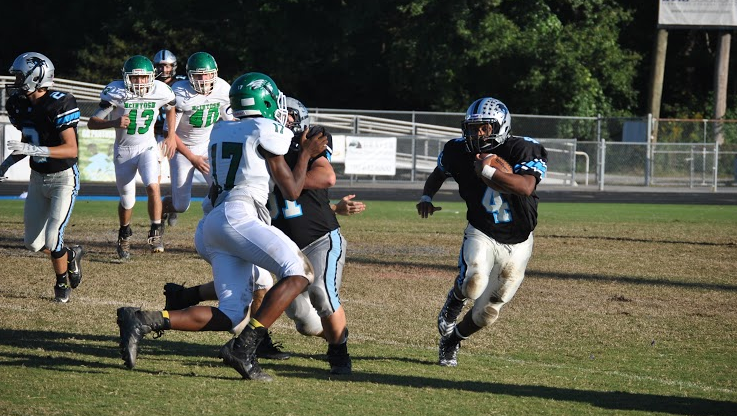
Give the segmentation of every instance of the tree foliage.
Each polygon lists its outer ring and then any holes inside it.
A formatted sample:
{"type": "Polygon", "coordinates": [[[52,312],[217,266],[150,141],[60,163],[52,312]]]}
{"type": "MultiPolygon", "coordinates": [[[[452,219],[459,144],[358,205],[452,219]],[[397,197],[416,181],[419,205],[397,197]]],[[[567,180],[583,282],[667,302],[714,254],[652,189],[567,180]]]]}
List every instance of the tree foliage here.
{"type": "MultiPolygon", "coordinates": [[[[231,81],[244,72],[257,71],[271,75],[282,90],[301,99],[308,107],[461,111],[477,97],[489,95],[502,99],[514,113],[576,115],[582,116],[644,114],[647,97],[651,51],[656,30],[657,6],[634,0],[380,0],[366,2],[353,0],[241,0],[203,4],[190,0],[152,2],[145,0],[112,0],[89,7],[80,2],[69,4],[40,0],[33,5],[48,12],[44,25],[22,31],[23,22],[16,20],[6,23],[6,45],[1,53],[3,62],[10,62],[19,53],[32,49],[46,54],[56,63],[57,76],[104,84],[119,77],[122,64],[130,55],[141,54],[151,57],[162,48],[171,49],[179,58],[179,73],[184,73],[187,56],[198,51],[207,51],[217,58],[221,78],[231,81]],[[10,35],[24,32],[30,36],[10,35]]],[[[670,43],[662,116],[708,110],[713,70],[713,35],[694,31],[684,42],[670,43]],[[673,74],[685,68],[689,89],[673,83],[673,74]]],[[[7,5],[10,13],[24,13],[18,2],[7,5]]]]}

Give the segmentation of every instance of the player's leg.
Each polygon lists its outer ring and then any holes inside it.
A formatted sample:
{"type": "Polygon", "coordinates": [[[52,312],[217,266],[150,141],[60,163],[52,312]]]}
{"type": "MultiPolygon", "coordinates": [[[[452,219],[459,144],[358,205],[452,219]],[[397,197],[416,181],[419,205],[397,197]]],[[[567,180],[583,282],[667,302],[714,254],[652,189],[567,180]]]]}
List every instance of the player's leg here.
{"type": "MultiPolygon", "coordinates": [[[[80,246],[69,248],[64,246],[64,240],[65,230],[70,221],[73,209],[79,189],[79,171],[75,164],[72,168],[59,172],[46,175],[45,193],[48,201],[47,223],[45,229],[45,245],[48,249],[57,277],[57,288],[62,280],[68,280],[68,285],[72,288],[77,287],[81,280],[81,270],[80,261],[84,252],[80,246]],[[63,275],[67,275],[67,279],[63,279],[63,275]]],[[[66,299],[68,300],[68,290],[63,290],[67,294],[66,299]]],[[[57,297],[57,301],[63,301],[57,297]]],[[[59,290],[57,294],[63,292],[59,290]]]]}
{"type": "MultiPolygon", "coordinates": [[[[58,257],[55,259],[50,250],[46,245],[47,233],[51,208],[51,201],[47,193],[48,189],[45,185],[45,175],[31,170],[28,192],[24,206],[24,243],[26,248],[34,252],[42,251],[47,254],[51,255],[52,265],[56,278],[54,286],[54,301],[64,303],[68,302],[71,292],[71,286],[69,285],[66,262],[66,251],[54,253],[58,257]]],[[[52,244],[56,244],[55,240],[51,242],[52,244]]]]}
{"type": "Polygon", "coordinates": [[[345,312],[339,296],[339,290],[342,280],[342,274],[345,261],[347,245],[338,228],[304,248],[303,252],[307,255],[313,266],[315,274],[315,280],[308,290],[311,301],[321,319],[324,337],[328,343],[327,357],[333,374],[351,374],[351,362],[347,347],[348,333],[345,312]]]}
{"type": "Polygon", "coordinates": [[[466,338],[481,329],[494,323],[498,318],[501,308],[513,298],[524,279],[525,270],[532,253],[533,243],[533,237],[531,233],[529,238],[521,243],[502,246],[498,244],[495,253],[496,263],[490,275],[489,283],[483,293],[475,302],[471,310],[457,326],[458,332],[462,337],[466,338]]]}
{"type": "Polygon", "coordinates": [[[139,156],[138,169],[142,181],[146,188],[148,202],[147,207],[151,225],[148,236],[148,243],[152,253],[159,253],[164,252],[162,214],[162,204],[158,179],[161,170],[160,159],[160,153],[158,147],[150,147],[142,150],[139,156]]]}
{"type": "Polygon", "coordinates": [[[172,226],[176,224],[177,218],[177,213],[184,212],[188,209],[191,198],[192,177],[195,169],[182,153],[177,152],[169,162],[170,166],[171,184],[171,196],[167,196],[163,201],[163,214],[162,218],[168,225],[172,226]]]}
{"type": "Polygon", "coordinates": [[[116,185],[120,197],[120,201],[118,206],[119,230],[116,250],[119,258],[126,260],[130,258],[130,250],[132,231],[131,227],[132,211],[135,204],[135,196],[136,192],[135,181],[138,159],[135,147],[117,147],[113,150],[115,155],[114,161],[116,180],[116,185]]]}
{"type": "MultiPolygon", "coordinates": [[[[252,300],[250,307],[251,314],[260,308],[266,294],[274,284],[273,278],[270,272],[254,265],[254,288],[252,300]]],[[[282,350],[283,346],[280,342],[273,342],[271,331],[267,331],[265,337],[259,344],[256,351],[256,357],[266,359],[285,360],[290,358],[290,354],[282,350]]],[[[306,295],[306,292],[303,292],[301,295],[306,295]]],[[[245,327],[246,322],[241,326],[245,327]]]]}
{"type": "MultiPolygon", "coordinates": [[[[216,248],[215,252],[221,250],[253,263],[274,273],[280,281],[267,293],[260,309],[252,315],[248,325],[235,340],[226,344],[220,351],[225,363],[235,368],[244,378],[259,379],[261,373],[255,353],[258,346],[268,332],[268,328],[284,311],[294,298],[305,289],[313,278],[311,264],[290,239],[276,228],[266,225],[259,217],[262,213],[255,213],[252,201],[225,203],[216,208],[207,216],[205,224],[205,242],[209,249],[216,248]]],[[[222,308],[221,290],[216,277],[215,282],[222,308]]],[[[216,258],[212,257],[214,270],[216,258]]]]}
{"type": "Polygon", "coordinates": [[[444,366],[457,366],[457,354],[460,347],[460,341],[469,335],[459,336],[456,322],[462,310],[466,299],[469,298],[474,300],[480,297],[488,285],[489,277],[495,265],[495,254],[500,246],[486,235],[469,224],[464,233],[464,238],[459,259],[459,275],[447,296],[446,301],[441,310],[438,317],[438,328],[441,335],[439,343],[439,365],[444,366]]]}

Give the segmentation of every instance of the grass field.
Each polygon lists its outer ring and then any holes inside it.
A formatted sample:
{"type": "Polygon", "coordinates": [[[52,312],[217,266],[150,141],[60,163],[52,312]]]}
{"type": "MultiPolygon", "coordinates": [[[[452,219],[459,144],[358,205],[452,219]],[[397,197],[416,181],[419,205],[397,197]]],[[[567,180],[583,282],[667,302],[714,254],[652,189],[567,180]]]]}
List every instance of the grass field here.
{"type": "Polygon", "coordinates": [[[189,333],[169,331],[160,339],[144,339],[135,370],[125,370],[118,354],[115,309],[126,304],[155,310],[163,306],[162,286],[168,280],[193,285],[210,280],[210,267],[195,254],[191,240],[199,213],[194,205],[166,235],[167,253],[153,256],[145,251],[146,224],[145,203],[138,202],[134,216],[134,259],[124,264],[115,258],[116,202],[78,201],[66,238],[69,244],[83,244],[87,252],[83,266],[84,280],[67,305],[51,303],[53,275],[48,259],[23,249],[22,201],[1,200],[0,205],[0,255],[3,271],[0,283],[0,415],[247,415],[620,415],[737,415],[737,206],[697,206],[541,203],[535,248],[526,279],[514,300],[503,310],[498,322],[462,344],[458,368],[437,367],[437,313],[456,273],[456,261],[466,220],[463,205],[449,202],[428,221],[418,218],[413,203],[371,202],[363,215],[340,219],[349,247],[342,297],[349,321],[353,376],[331,377],[324,359],[325,341],[300,336],[284,316],[273,325],[274,338],[295,354],[289,361],[262,361],[262,367],[276,379],[271,384],[244,381],[216,358],[218,348],[229,338],[227,333],[189,333]]]}

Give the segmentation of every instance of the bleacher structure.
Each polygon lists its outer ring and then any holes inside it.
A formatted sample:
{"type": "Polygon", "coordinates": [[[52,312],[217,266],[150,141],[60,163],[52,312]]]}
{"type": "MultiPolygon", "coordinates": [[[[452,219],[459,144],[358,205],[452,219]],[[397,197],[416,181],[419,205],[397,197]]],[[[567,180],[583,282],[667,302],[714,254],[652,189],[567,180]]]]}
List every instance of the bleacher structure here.
{"type": "MultiPolygon", "coordinates": [[[[364,175],[346,175],[341,160],[334,163],[338,179],[348,179],[352,182],[370,181],[375,182],[408,182],[423,181],[436,166],[437,156],[448,139],[461,137],[461,128],[402,120],[398,117],[379,117],[365,114],[349,113],[344,110],[333,112],[310,108],[311,122],[325,126],[335,135],[341,134],[355,138],[388,137],[396,137],[396,172],[394,176],[364,175]]],[[[548,176],[545,182],[576,185],[575,171],[576,167],[576,139],[539,139],[548,150],[550,158],[548,176]]],[[[94,84],[57,78],[54,83],[54,89],[75,94],[81,111],[82,127],[98,107],[100,93],[105,85],[94,84]]],[[[7,98],[4,85],[15,80],[9,76],[0,76],[0,124],[6,124],[4,104],[7,98]]],[[[460,125],[463,114],[440,113],[441,116],[451,116],[456,125],[460,125]]],[[[406,116],[407,112],[392,112],[406,116]]],[[[5,150],[4,141],[1,150],[5,150]]]]}

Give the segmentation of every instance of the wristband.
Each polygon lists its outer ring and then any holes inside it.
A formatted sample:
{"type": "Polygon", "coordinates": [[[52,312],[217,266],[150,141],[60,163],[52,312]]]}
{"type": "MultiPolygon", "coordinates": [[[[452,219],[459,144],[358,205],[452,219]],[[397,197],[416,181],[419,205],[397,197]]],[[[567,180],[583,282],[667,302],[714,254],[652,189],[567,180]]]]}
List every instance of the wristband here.
{"type": "Polygon", "coordinates": [[[491,166],[487,165],[485,165],[482,170],[481,175],[483,177],[487,179],[491,180],[497,169],[491,166]]]}
{"type": "Polygon", "coordinates": [[[432,198],[430,196],[426,195],[422,195],[420,199],[420,202],[426,202],[430,203],[432,202],[432,198]]]}

